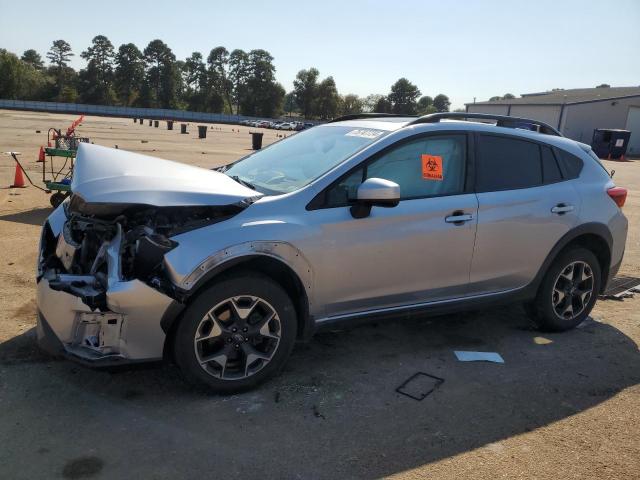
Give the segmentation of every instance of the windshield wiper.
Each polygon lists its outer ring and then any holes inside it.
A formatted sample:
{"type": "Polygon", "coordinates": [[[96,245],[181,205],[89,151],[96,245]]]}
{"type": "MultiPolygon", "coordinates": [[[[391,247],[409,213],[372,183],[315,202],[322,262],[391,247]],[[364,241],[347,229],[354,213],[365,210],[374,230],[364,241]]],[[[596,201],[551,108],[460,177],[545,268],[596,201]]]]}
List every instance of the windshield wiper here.
{"type": "Polygon", "coordinates": [[[256,190],[256,187],[252,184],[242,179],[238,176],[237,175],[233,175],[229,177],[231,178],[242,185],[249,188],[253,190],[256,190]]]}

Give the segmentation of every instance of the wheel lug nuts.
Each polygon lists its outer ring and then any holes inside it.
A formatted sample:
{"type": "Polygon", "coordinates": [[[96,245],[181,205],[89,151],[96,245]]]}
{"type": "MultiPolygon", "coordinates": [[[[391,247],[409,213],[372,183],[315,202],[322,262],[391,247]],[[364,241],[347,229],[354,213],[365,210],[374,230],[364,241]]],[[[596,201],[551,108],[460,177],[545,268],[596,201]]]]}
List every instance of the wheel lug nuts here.
{"type": "Polygon", "coordinates": [[[233,327],[235,328],[232,328],[232,332],[235,332],[233,333],[237,332],[237,328],[233,327]]]}
{"type": "Polygon", "coordinates": [[[247,337],[245,337],[245,341],[249,341],[249,338],[247,337]]]}
{"type": "Polygon", "coordinates": [[[230,339],[229,337],[227,340],[228,343],[231,343],[232,341],[231,337],[230,339]]]}
{"type": "Polygon", "coordinates": [[[239,348],[239,344],[235,344],[235,347],[236,349],[239,348]]]}
{"type": "Polygon", "coordinates": [[[243,329],[243,332],[247,332],[248,330],[247,326],[246,328],[245,326],[243,329]]]}

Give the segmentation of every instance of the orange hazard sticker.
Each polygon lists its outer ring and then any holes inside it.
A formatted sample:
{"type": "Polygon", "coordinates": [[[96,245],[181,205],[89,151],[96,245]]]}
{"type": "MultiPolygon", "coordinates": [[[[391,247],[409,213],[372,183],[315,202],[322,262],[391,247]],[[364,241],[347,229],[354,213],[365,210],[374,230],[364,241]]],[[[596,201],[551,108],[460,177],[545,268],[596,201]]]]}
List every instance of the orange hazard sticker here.
{"type": "Polygon", "coordinates": [[[426,154],[421,154],[422,166],[422,173],[423,179],[432,180],[443,181],[443,165],[441,156],[430,155],[426,154]]]}

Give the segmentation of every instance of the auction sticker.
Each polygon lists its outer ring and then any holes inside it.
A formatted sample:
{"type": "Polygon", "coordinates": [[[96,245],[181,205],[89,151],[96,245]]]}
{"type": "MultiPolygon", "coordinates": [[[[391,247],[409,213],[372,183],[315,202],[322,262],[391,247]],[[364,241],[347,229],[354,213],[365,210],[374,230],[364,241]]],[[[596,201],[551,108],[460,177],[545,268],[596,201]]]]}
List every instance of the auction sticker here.
{"type": "Polygon", "coordinates": [[[421,154],[422,168],[422,173],[423,179],[441,181],[443,180],[443,166],[442,157],[433,155],[425,154],[421,154]]]}
{"type": "Polygon", "coordinates": [[[354,129],[345,134],[345,136],[359,137],[363,138],[374,139],[378,137],[384,133],[384,130],[370,129],[354,129]]]}

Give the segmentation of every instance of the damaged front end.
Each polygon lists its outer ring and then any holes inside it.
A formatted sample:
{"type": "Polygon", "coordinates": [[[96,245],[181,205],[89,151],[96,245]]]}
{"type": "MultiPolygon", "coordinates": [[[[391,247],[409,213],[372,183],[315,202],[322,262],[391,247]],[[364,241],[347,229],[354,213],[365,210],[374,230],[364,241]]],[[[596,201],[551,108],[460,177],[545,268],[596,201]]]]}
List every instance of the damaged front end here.
{"type": "Polygon", "coordinates": [[[171,305],[184,302],[184,295],[171,281],[165,269],[164,255],[179,246],[173,236],[227,219],[243,210],[249,203],[220,206],[154,206],[135,204],[87,203],[77,194],[59,208],[45,224],[42,236],[38,266],[38,307],[39,311],[38,334],[42,346],[47,350],[70,354],[93,365],[162,359],[165,335],[160,321],[171,305]]]}

